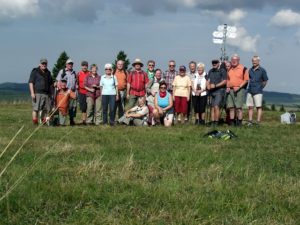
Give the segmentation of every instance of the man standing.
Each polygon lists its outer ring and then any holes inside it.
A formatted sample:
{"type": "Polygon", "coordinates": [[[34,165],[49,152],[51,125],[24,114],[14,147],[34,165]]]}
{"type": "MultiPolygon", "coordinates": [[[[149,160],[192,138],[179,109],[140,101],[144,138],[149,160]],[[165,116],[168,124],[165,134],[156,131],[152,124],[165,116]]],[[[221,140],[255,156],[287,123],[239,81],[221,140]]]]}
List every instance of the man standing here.
{"type": "Polygon", "coordinates": [[[227,89],[226,91],[228,95],[227,96],[227,108],[229,109],[230,119],[230,125],[233,125],[242,126],[243,112],[242,108],[245,94],[245,89],[247,85],[249,78],[248,69],[241,64],[240,63],[240,59],[239,55],[235,54],[231,57],[231,67],[228,71],[227,82],[227,89]]]}
{"type": "Polygon", "coordinates": [[[264,68],[260,66],[260,57],[258,56],[253,56],[252,61],[252,67],[249,71],[249,83],[248,90],[247,99],[246,103],[249,108],[249,125],[252,125],[253,115],[254,106],[256,107],[257,111],[257,121],[258,125],[261,121],[262,115],[262,107],[263,93],[263,89],[266,85],[268,80],[267,72],[264,68]]]}
{"type": "MultiPolygon", "coordinates": [[[[191,61],[189,64],[189,72],[187,74],[191,81],[193,83],[197,75],[197,70],[196,72],[197,64],[195,61],[191,61]]],[[[192,110],[193,112],[193,106],[192,108],[193,104],[192,102],[193,100],[192,95],[192,91],[190,91],[190,96],[188,104],[188,111],[186,120],[189,120],[192,115],[193,115],[192,110]]]]}
{"type": "Polygon", "coordinates": [[[127,87],[127,99],[129,100],[128,105],[129,109],[135,106],[139,97],[144,97],[146,94],[147,85],[149,81],[147,73],[142,70],[143,64],[140,59],[135,59],[134,63],[131,65],[134,67],[134,71],[131,72],[128,77],[127,82],[128,80],[127,87]]]}
{"type": "Polygon", "coordinates": [[[90,72],[88,70],[88,62],[86,61],[82,61],[81,65],[82,69],[81,70],[77,75],[78,93],[78,98],[80,109],[82,113],[82,124],[85,125],[86,125],[87,113],[87,102],[86,97],[87,91],[85,88],[84,82],[86,77],[88,76],[90,72]]]}
{"type": "Polygon", "coordinates": [[[115,116],[118,108],[118,118],[121,118],[124,114],[125,106],[126,94],[127,76],[127,71],[125,71],[124,66],[124,62],[123,60],[119,60],[116,65],[116,69],[114,72],[114,74],[117,80],[118,84],[119,99],[116,101],[115,108],[115,116]]]}
{"type": "Polygon", "coordinates": [[[207,88],[209,91],[209,95],[211,99],[210,105],[211,109],[211,124],[213,125],[217,125],[219,124],[220,114],[220,108],[222,105],[224,100],[225,90],[227,75],[226,71],[222,68],[220,68],[220,61],[216,59],[212,61],[212,67],[213,67],[209,72],[207,78],[207,88]]]}
{"type": "Polygon", "coordinates": [[[171,94],[173,94],[173,82],[175,78],[178,74],[178,72],[174,69],[176,68],[176,64],[175,60],[170,60],[169,63],[169,70],[165,71],[164,75],[163,73],[163,78],[165,81],[167,85],[167,91],[171,94]]]}
{"type": "MultiPolygon", "coordinates": [[[[56,79],[57,81],[57,88],[60,89],[60,81],[63,79],[67,81],[67,88],[72,91],[75,92],[76,88],[76,73],[73,69],[73,63],[72,59],[68,59],[66,62],[66,66],[65,69],[60,70],[58,74],[56,79]]],[[[75,125],[75,123],[74,119],[76,116],[76,109],[77,103],[76,99],[70,99],[69,104],[69,112],[70,124],[71,126],[75,125]]]]}
{"type": "Polygon", "coordinates": [[[39,67],[33,69],[30,75],[29,82],[29,87],[32,100],[32,107],[33,109],[32,114],[32,118],[33,124],[37,125],[39,120],[38,121],[38,116],[40,110],[41,112],[41,120],[43,123],[46,122],[46,117],[50,110],[51,103],[50,98],[52,91],[51,89],[53,82],[50,71],[46,68],[48,63],[47,59],[41,59],[40,62],[39,67]]]}
{"type": "Polygon", "coordinates": [[[155,79],[154,78],[155,72],[155,62],[154,60],[150,60],[147,62],[147,66],[148,68],[146,70],[147,76],[148,74],[148,79],[151,80],[155,79]]]}

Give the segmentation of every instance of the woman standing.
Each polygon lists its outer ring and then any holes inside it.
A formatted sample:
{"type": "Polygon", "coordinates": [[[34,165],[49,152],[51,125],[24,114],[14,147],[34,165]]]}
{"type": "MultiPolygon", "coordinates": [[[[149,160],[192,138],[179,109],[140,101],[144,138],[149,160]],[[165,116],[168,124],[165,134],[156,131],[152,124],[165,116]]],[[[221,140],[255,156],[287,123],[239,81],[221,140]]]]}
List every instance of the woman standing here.
{"type": "Polygon", "coordinates": [[[172,96],[167,90],[167,86],[166,82],[162,81],[159,85],[159,91],[155,96],[154,101],[154,105],[155,109],[153,111],[154,117],[156,121],[160,121],[161,117],[163,120],[164,126],[169,127],[172,125],[174,116],[173,113],[174,113],[173,106],[173,101],[172,96]]]}
{"type": "Polygon", "coordinates": [[[99,76],[97,72],[98,68],[96,64],[92,64],[90,70],[91,68],[91,73],[86,77],[84,82],[84,86],[87,91],[86,98],[87,96],[86,102],[87,100],[87,123],[88,125],[92,124],[99,125],[101,122],[101,93],[99,84],[100,82],[101,77],[99,76]]]}
{"type": "Polygon", "coordinates": [[[186,75],[186,67],[184,66],[180,66],[179,69],[179,75],[176,76],[173,82],[173,95],[174,93],[173,99],[175,102],[175,109],[177,121],[178,122],[184,121],[186,123],[188,122],[187,115],[188,103],[190,96],[191,86],[191,82],[190,78],[186,75]]]}
{"type": "Polygon", "coordinates": [[[114,75],[112,75],[112,65],[110,64],[106,64],[105,67],[105,73],[101,78],[100,84],[102,96],[102,100],[103,118],[103,123],[105,126],[108,122],[108,106],[109,108],[109,123],[112,127],[113,126],[115,122],[115,106],[116,102],[119,98],[118,91],[118,81],[114,75]]]}
{"type": "Polygon", "coordinates": [[[197,65],[197,70],[198,72],[193,82],[192,83],[192,89],[193,101],[195,116],[195,124],[205,125],[205,111],[207,103],[206,81],[206,77],[205,66],[202,62],[197,65]]]}

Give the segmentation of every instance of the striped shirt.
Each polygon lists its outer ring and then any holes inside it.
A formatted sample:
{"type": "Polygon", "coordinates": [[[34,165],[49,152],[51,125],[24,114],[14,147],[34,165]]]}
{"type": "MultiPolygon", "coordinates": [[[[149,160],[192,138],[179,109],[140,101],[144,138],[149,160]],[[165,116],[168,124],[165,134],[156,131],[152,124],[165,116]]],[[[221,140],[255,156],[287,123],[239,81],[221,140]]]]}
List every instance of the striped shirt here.
{"type": "Polygon", "coordinates": [[[173,89],[172,84],[173,86],[173,82],[175,78],[178,74],[178,72],[176,71],[166,71],[163,75],[163,79],[164,79],[167,85],[167,91],[168,91],[172,93],[173,89]]]}

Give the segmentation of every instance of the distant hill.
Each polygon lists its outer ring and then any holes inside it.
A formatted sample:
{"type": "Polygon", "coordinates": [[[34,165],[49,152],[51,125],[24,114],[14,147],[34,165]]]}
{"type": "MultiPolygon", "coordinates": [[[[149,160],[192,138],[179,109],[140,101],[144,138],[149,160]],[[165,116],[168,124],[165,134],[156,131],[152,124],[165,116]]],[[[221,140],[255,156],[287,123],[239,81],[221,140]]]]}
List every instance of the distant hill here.
{"type": "Polygon", "coordinates": [[[23,101],[30,100],[29,88],[27,83],[3,83],[1,84],[0,85],[0,101],[10,102],[13,101],[23,101]]]}
{"type": "MultiPolygon", "coordinates": [[[[29,88],[27,83],[3,83],[1,84],[0,85],[0,101],[15,100],[25,100],[30,98],[29,92],[29,88]]],[[[264,100],[265,100],[267,104],[284,105],[292,105],[296,104],[300,105],[300,95],[296,94],[284,93],[279,92],[265,91],[264,94],[264,100]]]]}

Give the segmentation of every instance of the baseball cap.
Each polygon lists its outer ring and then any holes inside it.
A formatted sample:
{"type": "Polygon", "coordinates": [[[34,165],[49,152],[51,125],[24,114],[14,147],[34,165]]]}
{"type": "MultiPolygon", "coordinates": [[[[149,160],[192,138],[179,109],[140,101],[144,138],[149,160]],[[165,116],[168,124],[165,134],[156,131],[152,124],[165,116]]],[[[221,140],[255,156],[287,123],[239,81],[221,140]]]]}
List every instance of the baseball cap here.
{"type": "Polygon", "coordinates": [[[72,59],[69,58],[66,62],[66,64],[69,64],[74,63],[72,59]]]}
{"type": "Polygon", "coordinates": [[[108,63],[106,65],[105,63],[104,69],[112,69],[112,64],[108,63]]]}
{"type": "Polygon", "coordinates": [[[40,60],[40,64],[47,63],[48,63],[48,60],[45,58],[41,58],[40,60]]]}
{"type": "Polygon", "coordinates": [[[213,59],[212,62],[212,64],[218,64],[220,61],[217,59],[213,59]]]}
{"type": "Polygon", "coordinates": [[[186,71],[186,67],[183,65],[182,64],[179,68],[179,71],[186,71]]]}
{"type": "Polygon", "coordinates": [[[86,61],[82,61],[81,64],[81,66],[88,66],[88,62],[86,61]]]}

